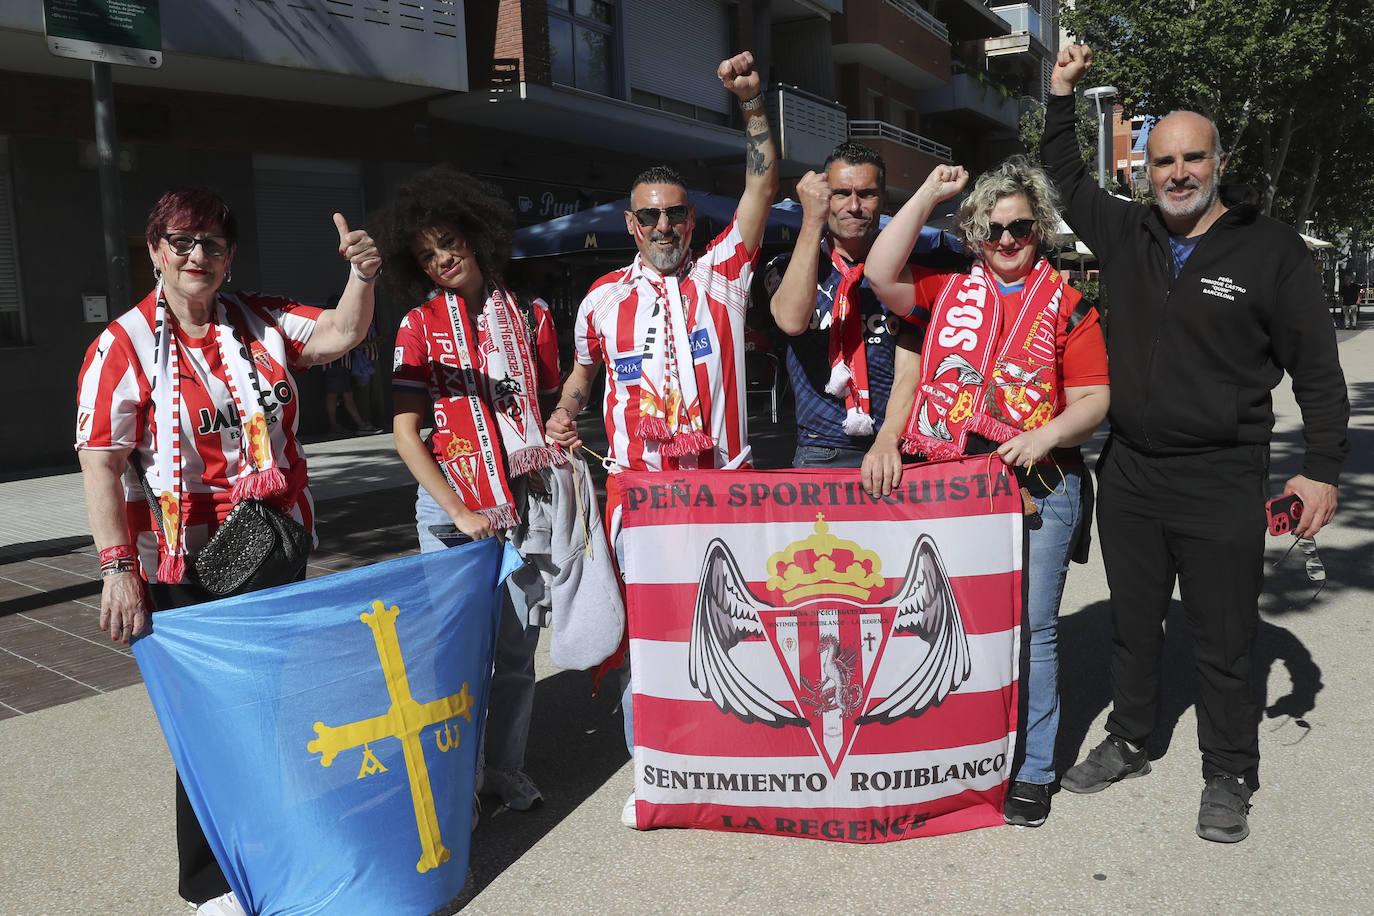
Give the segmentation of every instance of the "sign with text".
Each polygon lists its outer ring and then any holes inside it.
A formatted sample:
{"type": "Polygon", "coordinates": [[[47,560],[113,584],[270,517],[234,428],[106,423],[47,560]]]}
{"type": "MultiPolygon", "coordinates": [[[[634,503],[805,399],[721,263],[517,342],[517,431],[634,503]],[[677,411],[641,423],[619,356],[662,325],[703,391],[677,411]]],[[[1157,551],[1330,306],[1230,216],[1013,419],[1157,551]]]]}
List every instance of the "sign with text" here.
{"type": "Polygon", "coordinates": [[[57,56],[104,63],[156,69],[161,67],[163,58],[159,0],[43,0],[45,32],[48,50],[57,56]]]}
{"type": "Polygon", "coordinates": [[[871,843],[1003,824],[1002,809],[1016,735],[1021,591],[1022,523],[1020,494],[1005,465],[982,457],[908,467],[899,489],[883,500],[863,492],[857,471],[626,473],[621,476],[634,716],[638,827],[682,826],[871,843]]]}

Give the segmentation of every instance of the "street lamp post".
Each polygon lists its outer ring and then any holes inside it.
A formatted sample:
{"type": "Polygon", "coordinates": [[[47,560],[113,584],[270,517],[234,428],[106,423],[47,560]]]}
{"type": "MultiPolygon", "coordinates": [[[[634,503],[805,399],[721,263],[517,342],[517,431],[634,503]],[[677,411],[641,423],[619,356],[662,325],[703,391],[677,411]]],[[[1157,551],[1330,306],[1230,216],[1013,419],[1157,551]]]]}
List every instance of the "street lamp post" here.
{"type": "Polygon", "coordinates": [[[1098,86],[1086,90],[1084,96],[1094,102],[1098,120],[1098,179],[1099,187],[1106,189],[1111,149],[1109,125],[1110,107],[1105,107],[1104,103],[1117,95],[1117,89],[1112,86],[1098,86]]]}

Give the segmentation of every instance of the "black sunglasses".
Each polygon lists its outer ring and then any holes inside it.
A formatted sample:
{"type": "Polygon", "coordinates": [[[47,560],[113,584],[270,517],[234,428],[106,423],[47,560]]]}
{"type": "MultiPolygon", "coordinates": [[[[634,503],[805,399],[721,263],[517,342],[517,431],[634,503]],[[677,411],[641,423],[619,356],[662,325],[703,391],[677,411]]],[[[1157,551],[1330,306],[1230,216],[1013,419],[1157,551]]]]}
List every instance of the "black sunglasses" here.
{"type": "Polygon", "coordinates": [[[643,207],[633,211],[635,217],[640,226],[648,228],[657,225],[662,214],[666,214],[670,224],[676,225],[684,223],[687,219],[690,209],[688,205],[675,205],[664,208],[643,207]]]}
{"type": "Polygon", "coordinates": [[[1001,239],[1003,232],[1009,232],[1014,239],[1021,240],[1028,238],[1034,230],[1036,222],[1035,218],[1020,218],[1007,225],[995,222],[989,223],[989,236],[986,243],[990,245],[996,244],[1001,239]]]}
{"type": "Polygon", "coordinates": [[[200,245],[207,256],[214,258],[222,257],[228,252],[228,239],[213,236],[197,237],[186,234],[165,234],[161,237],[166,240],[172,251],[180,256],[188,256],[193,252],[196,245],[200,245]]]}

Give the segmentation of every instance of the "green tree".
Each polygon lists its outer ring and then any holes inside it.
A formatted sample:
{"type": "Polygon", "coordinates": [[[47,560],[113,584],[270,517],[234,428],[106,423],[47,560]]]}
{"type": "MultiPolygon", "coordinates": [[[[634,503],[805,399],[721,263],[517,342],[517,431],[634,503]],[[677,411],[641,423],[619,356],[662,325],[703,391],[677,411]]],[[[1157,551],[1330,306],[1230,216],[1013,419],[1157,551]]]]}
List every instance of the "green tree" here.
{"type": "Polygon", "coordinates": [[[1227,181],[1249,184],[1259,192],[1262,211],[1299,226],[1314,218],[1319,232],[1331,235],[1343,230],[1354,240],[1374,238],[1374,58],[1367,35],[1368,0],[1257,0],[1243,5],[1226,0],[1081,0],[1062,9],[1063,28],[1094,48],[1091,84],[1115,84],[1126,113],[1158,117],[1181,107],[1199,111],[1216,120],[1228,155],[1227,181]]]}

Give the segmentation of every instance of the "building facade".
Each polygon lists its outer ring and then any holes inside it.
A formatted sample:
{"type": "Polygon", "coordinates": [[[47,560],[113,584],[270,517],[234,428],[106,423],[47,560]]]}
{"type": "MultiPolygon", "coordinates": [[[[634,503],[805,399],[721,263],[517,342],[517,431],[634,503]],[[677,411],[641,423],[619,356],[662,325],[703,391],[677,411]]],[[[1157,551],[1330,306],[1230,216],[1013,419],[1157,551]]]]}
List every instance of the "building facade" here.
{"type": "MultiPolygon", "coordinates": [[[[740,47],[754,49],[770,88],[767,99],[789,178],[816,167],[835,143],[851,134],[872,144],[886,156],[896,204],[915,189],[938,161],[984,168],[1014,149],[1020,111],[1042,98],[1054,18],[1035,4],[990,7],[978,0],[689,0],[428,0],[200,0],[161,5],[163,64],[158,70],[113,66],[123,235],[135,301],[154,285],[142,233],[147,211],[165,190],[192,182],[212,185],[231,203],[242,226],[232,285],[322,303],[343,284],[331,214],[337,210],[358,226],[409,175],[431,163],[448,162],[497,184],[526,225],[623,198],[634,175],[651,163],[672,161],[694,189],[734,195],[742,188],[742,137],[737,109],[714,75],[717,62],[740,47]]],[[[0,379],[15,406],[1,421],[0,474],[71,464],[76,374],[84,351],[118,307],[108,301],[89,63],[51,56],[44,41],[41,3],[0,7],[0,292],[0,379]]],[[[575,307],[581,270],[553,263],[543,271],[558,309],[575,307]]],[[[301,381],[304,429],[322,428],[321,383],[307,373],[301,381]]],[[[381,304],[383,334],[410,302],[381,304]]],[[[373,415],[388,416],[383,384],[373,415]]]]}

